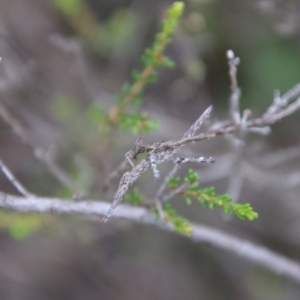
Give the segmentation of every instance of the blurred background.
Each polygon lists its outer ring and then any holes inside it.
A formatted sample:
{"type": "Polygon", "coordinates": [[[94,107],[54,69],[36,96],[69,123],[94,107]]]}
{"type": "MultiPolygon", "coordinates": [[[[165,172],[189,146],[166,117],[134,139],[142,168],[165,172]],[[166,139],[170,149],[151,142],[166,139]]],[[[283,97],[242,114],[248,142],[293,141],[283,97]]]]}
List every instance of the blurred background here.
{"type": "MultiPolygon", "coordinates": [[[[95,105],[105,110],[111,107],[124,82],[130,80],[132,70],[141,68],[140,58],[145,48],[151,45],[171,0],[0,0],[0,102],[28,132],[35,146],[44,148],[90,198],[111,201],[117,186],[116,181],[105,194],[102,190],[103,181],[121,161],[137,137],[125,132],[115,133],[113,139],[104,134],[106,129],[94,123],[95,105]]],[[[189,239],[122,220],[111,220],[106,224],[77,217],[25,215],[0,212],[0,299],[175,299],[287,299],[299,299],[300,288],[292,281],[227,252],[192,243],[189,239]]],[[[147,143],[179,138],[210,104],[214,105],[212,121],[228,119],[228,101],[230,89],[226,51],[231,48],[241,60],[237,78],[242,91],[241,109],[250,108],[254,116],[260,116],[271,103],[275,88],[284,93],[300,81],[300,3],[296,0],[187,0],[186,9],[167,53],[177,64],[176,69],[159,71],[159,81],[147,89],[141,109],[160,122],[160,129],[142,138],[147,143]]],[[[214,166],[194,167],[199,172],[203,187],[214,185],[218,193],[228,193],[242,203],[250,202],[260,217],[255,222],[241,221],[236,218],[225,218],[219,210],[207,210],[196,204],[187,207],[180,197],[172,202],[179,213],[191,221],[211,226],[263,245],[300,262],[300,135],[300,111],[272,127],[273,131],[269,136],[250,134],[242,138],[246,145],[240,148],[232,137],[220,138],[188,147],[192,156],[203,155],[216,157],[214,166]]],[[[24,144],[7,123],[0,117],[0,157],[29,191],[41,196],[72,197],[72,192],[61,184],[33,154],[32,149],[24,144]]],[[[146,173],[136,184],[149,197],[160,186],[146,173]]],[[[0,188],[4,193],[18,194],[1,172],[0,188]]],[[[161,166],[161,174],[167,174],[170,166],[161,166]]],[[[183,168],[182,175],[188,170],[183,168]]]]}

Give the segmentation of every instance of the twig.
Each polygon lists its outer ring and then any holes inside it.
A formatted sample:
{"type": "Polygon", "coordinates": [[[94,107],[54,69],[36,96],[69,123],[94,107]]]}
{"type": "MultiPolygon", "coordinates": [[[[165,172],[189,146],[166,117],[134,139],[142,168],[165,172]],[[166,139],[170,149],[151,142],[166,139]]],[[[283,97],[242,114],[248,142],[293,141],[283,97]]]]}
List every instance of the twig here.
{"type": "MultiPolygon", "coordinates": [[[[121,179],[119,186],[116,193],[115,193],[113,202],[110,208],[103,219],[104,223],[110,218],[114,210],[119,204],[123,199],[130,186],[143,174],[147,171],[151,169],[151,165],[148,158],[144,159],[129,172],[126,172],[121,179]]],[[[191,162],[191,160],[187,160],[179,158],[176,160],[172,161],[172,157],[170,157],[170,153],[168,151],[164,151],[157,154],[157,159],[156,161],[157,165],[165,162],[180,163],[191,162]]],[[[213,162],[212,158],[205,159],[205,161],[203,157],[199,158],[195,158],[193,162],[213,162]]]]}
{"type": "Polygon", "coordinates": [[[28,132],[24,129],[17,119],[15,119],[5,107],[0,103],[0,115],[3,120],[11,127],[13,131],[26,146],[30,148],[36,159],[37,159],[45,165],[50,173],[63,185],[75,193],[79,192],[78,191],[76,186],[70,178],[62,168],[54,162],[48,154],[48,151],[40,147],[35,145],[31,139],[28,132]]]}
{"type": "Polygon", "coordinates": [[[182,139],[183,139],[195,136],[196,132],[199,131],[199,130],[203,125],[209,118],[211,115],[213,108],[212,104],[211,106],[208,107],[201,115],[193,124],[189,129],[183,136],[182,139]]]}
{"type": "Polygon", "coordinates": [[[179,168],[179,164],[176,164],[169,173],[164,179],[163,183],[161,185],[158,190],[156,194],[155,199],[159,199],[161,198],[171,179],[171,178],[175,176],[179,168]]]}
{"type": "Polygon", "coordinates": [[[109,186],[113,180],[121,176],[123,173],[127,168],[131,161],[136,158],[139,153],[142,153],[146,151],[146,150],[143,146],[141,138],[139,138],[135,143],[135,144],[132,150],[131,150],[125,154],[125,158],[123,162],[111,173],[105,181],[103,187],[104,192],[109,186]]]}
{"type": "MultiPolygon", "coordinates": [[[[150,154],[129,172],[126,172],[121,179],[119,186],[114,196],[113,202],[109,210],[103,220],[105,222],[109,219],[113,212],[113,211],[123,199],[130,186],[143,174],[150,169],[153,169],[154,173],[157,173],[157,165],[166,162],[177,164],[194,162],[201,163],[205,162],[210,163],[214,162],[214,159],[212,157],[204,158],[206,157],[190,158],[176,157],[175,155],[184,145],[184,144],[173,147],[165,147],[165,143],[160,142],[155,144],[155,147],[151,150],[150,154]],[[155,164],[153,164],[153,159],[151,159],[151,154],[155,152],[155,164]]],[[[197,120],[183,136],[179,141],[179,142],[187,138],[192,138],[196,132],[203,124],[209,117],[212,110],[212,106],[210,106],[197,120]]],[[[132,154],[136,152],[136,155],[143,151],[148,151],[149,149],[143,145],[139,145],[132,150],[132,154]]]]}
{"type": "MultiPolygon", "coordinates": [[[[188,132],[178,141],[161,142],[150,145],[143,145],[139,147],[138,153],[145,151],[155,151],[156,155],[156,165],[166,162],[178,163],[191,162],[199,162],[200,158],[196,159],[186,159],[174,156],[175,153],[184,146],[188,144],[205,140],[219,136],[242,131],[246,131],[250,129],[263,128],[280,120],[296,111],[300,108],[300,97],[295,101],[279,111],[273,114],[263,116],[259,118],[248,120],[250,116],[250,112],[249,110],[244,113],[243,122],[242,122],[213,130],[194,136],[193,135],[197,130],[209,116],[212,108],[210,106],[195,123],[201,125],[199,126],[194,124],[188,132]],[[202,117],[204,121],[198,122],[202,117]]],[[[107,221],[116,207],[123,199],[130,186],[144,173],[151,168],[151,164],[149,161],[149,157],[145,158],[129,172],[126,172],[121,179],[122,184],[120,184],[116,193],[111,207],[103,220],[107,221]]],[[[214,161],[210,158],[203,160],[205,161],[210,162],[214,161]]]]}
{"type": "Polygon", "coordinates": [[[16,178],[10,170],[0,158],[0,166],[1,170],[6,177],[10,182],[16,189],[20,194],[26,197],[32,196],[31,195],[26,189],[16,178]]]}
{"type": "MultiPolygon", "coordinates": [[[[267,268],[278,274],[283,275],[300,283],[300,263],[294,260],[290,259],[267,248],[238,238],[216,229],[210,228],[206,226],[193,224],[192,227],[192,235],[188,238],[198,243],[210,245],[219,249],[223,249],[267,268]]],[[[83,201],[79,202],[69,201],[53,198],[44,198],[30,197],[24,198],[0,193],[0,208],[25,213],[31,212],[75,215],[95,215],[104,216],[111,205],[108,203],[96,201],[83,201]]],[[[171,226],[167,223],[160,222],[156,221],[152,212],[145,208],[137,207],[133,207],[125,205],[119,205],[116,209],[113,217],[118,218],[124,218],[129,220],[156,227],[162,230],[170,231],[174,232],[171,226]]]]}
{"type": "Polygon", "coordinates": [[[300,94],[300,83],[299,83],[297,84],[293,87],[293,88],[289,90],[282,96],[281,97],[282,101],[287,102],[287,103],[291,101],[293,99],[300,94]]]}
{"type": "MultiPolygon", "coordinates": [[[[245,128],[247,121],[251,116],[251,110],[247,109],[243,111],[242,118],[240,111],[240,100],[241,92],[238,86],[237,74],[238,66],[240,62],[239,58],[235,56],[234,52],[232,50],[228,50],[226,54],[227,54],[228,63],[229,67],[229,74],[231,85],[230,84],[231,91],[229,105],[230,115],[232,120],[234,124],[240,124],[241,128],[245,128]]],[[[232,196],[233,201],[237,202],[242,188],[243,182],[243,174],[241,174],[239,166],[244,144],[245,139],[246,135],[246,131],[239,135],[238,144],[235,139],[230,141],[233,146],[232,152],[235,152],[234,158],[232,161],[231,172],[227,190],[228,194],[232,196]]]]}
{"type": "MultiPolygon", "coordinates": [[[[211,104],[203,113],[193,124],[189,129],[189,130],[185,132],[181,139],[187,138],[189,137],[193,137],[196,133],[203,125],[208,119],[210,117],[213,107],[211,104]]],[[[160,199],[168,184],[171,178],[177,173],[180,168],[180,164],[178,163],[177,163],[166,177],[163,183],[160,187],[155,198],[160,199]]],[[[173,154],[181,149],[177,148],[173,153],[173,154]]]]}
{"type": "Polygon", "coordinates": [[[229,177],[228,183],[227,194],[229,194],[234,202],[238,202],[238,200],[242,191],[243,186],[244,182],[245,176],[243,172],[241,165],[240,167],[241,162],[237,161],[232,165],[231,171],[232,171],[229,177]]]}
{"type": "Polygon", "coordinates": [[[229,68],[229,75],[231,84],[230,89],[231,87],[230,104],[230,112],[231,118],[234,123],[235,124],[239,124],[241,120],[239,104],[240,100],[240,90],[238,86],[237,77],[237,66],[238,66],[240,62],[240,60],[237,56],[236,58],[234,53],[232,50],[228,50],[226,54],[227,56],[229,68]]]}
{"type": "Polygon", "coordinates": [[[253,243],[246,240],[242,240],[221,231],[210,228],[205,226],[193,225],[192,228],[193,232],[191,239],[197,242],[205,243],[214,247],[226,250],[245,258],[255,263],[265,267],[280,275],[284,275],[300,283],[300,263],[277,253],[267,248],[253,243]]]}
{"type": "Polygon", "coordinates": [[[187,187],[190,185],[187,183],[183,183],[183,184],[179,186],[179,187],[172,191],[168,194],[163,197],[162,196],[161,202],[164,203],[170,201],[175,196],[180,193],[187,189],[187,187]]]}
{"type": "Polygon", "coordinates": [[[213,157],[199,157],[195,158],[185,157],[167,157],[165,160],[165,162],[173,163],[175,164],[192,163],[214,163],[215,161],[213,157]]]}
{"type": "Polygon", "coordinates": [[[263,116],[264,117],[266,117],[277,112],[278,111],[282,108],[286,106],[292,99],[299,95],[300,91],[300,84],[297,84],[291,89],[282,96],[280,96],[280,92],[279,90],[275,90],[274,92],[274,96],[272,105],[271,105],[263,116]]]}
{"type": "MultiPolygon", "coordinates": [[[[228,127],[221,128],[203,133],[190,138],[183,139],[179,141],[175,142],[166,142],[162,144],[162,147],[170,148],[179,146],[210,139],[215,137],[233,133],[243,130],[255,129],[258,127],[264,127],[273,124],[290,115],[299,109],[300,109],[300,96],[296,101],[292,103],[288,106],[274,115],[269,116],[266,118],[258,118],[251,120],[247,121],[245,125],[241,128],[240,124],[227,126],[228,127]]],[[[150,149],[155,147],[155,145],[149,145],[148,148],[150,149]]]]}
{"type": "MultiPolygon", "coordinates": [[[[113,180],[122,175],[122,174],[127,168],[129,164],[129,160],[134,159],[136,158],[138,154],[151,150],[154,150],[164,143],[160,142],[155,144],[155,146],[153,145],[152,149],[151,149],[147,146],[143,145],[141,139],[138,139],[135,144],[133,149],[130,151],[126,153],[126,158],[108,177],[105,181],[103,189],[106,190],[113,180]]],[[[211,112],[212,112],[213,106],[209,106],[203,113],[194,123],[189,129],[183,136],[181,139],[182,139],[194,136],[196,132],[197,132],[210,116],[211,112]]],[[[179,151],[181,147],[177,147],[172,150],[174,150],[173,155],[174,153],[179,151]]],[[[163,193],[163,190],[160,192],[163,193]]]]}
{"type": "Polygon", "coordinates": [[[157,200],[156,199],[155,204],[156,208],[158,213],[158,215],[160,218],[160,220],[164,220],[165,215],[163,209],[161,201],[157,200]]]}
{"type": "Polygon", "coordinates": [[[158,171],[156,160],[157,159],[156,156],[156,152],[155,150],[148,156],[151,168],[153,172],[153,177],[154,175],[155,180],[158,180],[160,176],[159,169],[158,171]]]}

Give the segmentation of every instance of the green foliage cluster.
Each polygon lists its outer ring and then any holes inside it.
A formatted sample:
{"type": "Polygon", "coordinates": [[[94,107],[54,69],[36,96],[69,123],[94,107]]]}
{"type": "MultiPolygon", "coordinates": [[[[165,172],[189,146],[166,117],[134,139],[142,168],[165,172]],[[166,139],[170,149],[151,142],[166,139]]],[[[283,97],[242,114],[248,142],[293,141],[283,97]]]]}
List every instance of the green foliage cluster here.
{"type": "MultiPolygon", "coordinates": [[[[143,101],[142,95],[147,86],[157,81],[157,69],[163,67],[170,68],[175,66],[174,62],[164,54],[167,45],[171,42],[171,38],[176,28],[179,17],[183,14],[184,4],[181,2],[176,2],[167,10],[167,15],[161,26],[161,31],[156,35],[154,43],[150,48],[146,49],[141,59],[143,67],[141,71],[134,70],[132,73],[132,83],[128,83],[124,84],[121,94],[116,97],[117,103],[108,112],[100,106],[90,106],[86,112],[85,117],[91,124],[101,129],[103,133],[109,134],[111,128],[117,127],[131,132],[135,134],[143,132],[149,132],[157,128],[157,123],[149,120],[148,115],[137,112],[128,112],[134,107],[138,107],[143,101]]],[[[201,189],[199,185],[199,176],[195,171],[189,170],[188,175],[183,179],[188,188],[182,193],[188,205],[194,199],[200,202],[203,206],[212,209],[219,206],[225,214],[235,213],[241,219],[255,220],[258,215],[248,203],[244,204],[233,203],[230,195],[216,195],[213,187],[201,189]]],[[[178,215],[169,203],[162,206],[164,217],[164,221],[172,223],[175,231],[188,235],[192,233],[191,225],[187,220],[178,215]]],[[[134,206],[143,205],[143,196],[137,188],[135,188],[125,196],[125,201],[134,206]]],[[[179,185],[181,181],[179,177],[173,177],[169,182],[170,189],[176,189],[179,185]]],[[[159,214],[156,205],[152,208],[158,218],[159,214]]]]}
{"type": "Polygon", "coordinates": [[[27,237],[34,232],[41,229],[43,226],[44,228],[48,225],[53,222],[51,216],[47,216],[36,214],[31,214],[21,215],[17,213],[5,212],[0,212],[0,228],[7,229],[12,237],[15,239],[23,239],[27,237]]]}
{"type": "MultiPolygon", "coordinates": [[[[225,214],[231,214],[233,213],[243,220],[246,219],[252,221],[258,218],[258,213],[254,211],[249,203],[242,204],[238,203],[233,203],[232,199],[229,195],[225,194],[221,195],[216,195],[213,186],[205,189],[201,189],[199,185],[199,176],[194,170],[190,169],[187,176],[184,178],[184,182],[188,184],[187,189],[183,193],[184,196],[188,204],[191,203],[192,199],[195,199],[201,203],[204,207],[208,207],[213,210],[216,207],[220,207],[225,214]]],[[[176,188],[176,183],[178,184],[180,180],[178,178],[174,178],[170,180],[170,185],[172,188],[176,188]]]]}
{"type": "Polygon", "coordinates": [[[174,227],[174,231],[177,232],[181,233],[185,235],[190,236],[192,233],[192,227],[189,221],[182,217],[177,214],[176,210],[172,208],[171,204],[168,203],[164,205],[163,204],[164,221],[166,222],[170,222],[174,227]]]}
{"type": "MultiPolygon", "coordinates": [[[[172,207],[170,203],[169,203],[162,205],[163,215],[163,221],[170,223],[174,226],[175,231],[186,235],[189,236],[192,234],[192,230],[191,225],[186,219],[178,215],[177,213],[172,207]]],[[[144,197],[141,193],[138,188],[133,188],[132,192],[128,193],[125,197],[125,201],[127,201],[130,205],[135,206],[142,206],[143,204],[142,202],[144,197]]],[[[152,205],[151,208],[155,215],[158,220],[160,216],[156,205],[152,205]]]]}
{"type": "Polygon", "coordinates": [[[83,0],[53,0],[54,4],[59,8],[61,12],[68,16],[73,16],[80,13],[85,7],[84,2],[83,0]]]}
{"type": "Polygon", "coordinates": [[[78,36],[86,42],[90,50],[92,50],[95,54],[107,57],[111,53],[113,49],[122,49],[128,38],[133,31],[135,18],[134,15],[129,12],[125,9],[118,9],[106,20],[100,23],[91,9],[85,0],[52,0],[55,6],[63,16],[68,24],[75,33],[78,36]]]}
{"type": "MultiPolygon", "coordinates": [[[[194,170],[190,169],[183,180],[187,187],[182,192],[187,204],[191,204],[192,200],[195,199],[202,204],[203,207],[208,207],[211,209],[218,207],[222,209],[225,214],[231,214],[233,213],[242,220],[248,219],[250,222],[258,218],[258,213],[254,211],[249,203],[244,204],[234,203],[233,204],[232,199],[228,194],[216,195],[213,187],[202,189],[200,188],[199,179],[199,175],[194,170]]],[[[174,227],[174,231],[190,236],[192,233],[192,227],[189,221],[179,215],[170,203],[162,205],[163,221],[171,223],[174,227]]],[[[143,196],[137,188],[134,188],[133,191],[125,196],[125,200],[129,203],[134,206],[142,205],[143,196]]],[[[168,187],[173,190],[176,189],[180,186],[181,182],[180,177],[172,177],[169,182],[168,187]]],[[[153,204],[152,209],[157,218],[161,217],[157,207],[153,204]]]]}
{"type": "Polygon", "coordinates": [[[95,17],[92,13],[89,8],[86,4],[84,0],[52,0],[54,4],[64,16],[72,29],[80,36],[85,40],[91,45],[93,45],[95,38],[99,33],[100,28],[98,23],[95,17]]]}
{"type": "Polygon", "coordinates": [[[138,188],[133,188],[132,192],[126,194],[124,199],[133,206],[138,206],[142,204],[142,201],[143,197],[138,188]]]}
{"type": "Polygon", "coordinates": [[[168,9],[166,18],[162,23],[161,31],[157,34],[152,47],[146,49],[142,57],[142,63],[143,67],[142,71],[138,71],[134,70],[132,73],[132,84],[124,84],[122,94],[117,97],[117,105],[111,108],[109,115],[109,121],[123,129],[128,130],[135,134],[142,132],[149,132],[157,128],[158,126],[157,122],[150,121],[147,114],[133,113],[128,112],[128,109],[141,104],[143,100],[141,95],[147,86],[157,81],[157,69],[161,67],[172,68],[175,64],[171,59],[164,55],[164,52],[167,46],[171,41],[171,37],[175,30],[179,19],[183,12],[184,6],[183,2],[176,2],[168,9]]]}
{"type": "MultiPolygon", "coordinates": [[[[174,62],[163,53],[169,43],[178,23],[178,20],[182,14],[184,9],[184,4],[181,2],[174,2],[167,11],[167,16],[163,21],[161,27],[161,31],[156,35],[154,43],[150,48],[146,49],[141,59],[143,67],[141,71],[134,70],[132,73],[132,83],[123,84],[122,93],[116,97],[116,105],[110,108],[108,112],[99,104],[91,105],[87,110],[84,116],[86,121],[82,121],[82,123],[89,122],[85,128],[87,129],[92,126],[97,128],[103,133],[109,134],[111,129],[117,127],[130,132],[137,134],[144,132],[150,132],[158,128],[158,122],[150,120],[148,114],[134,111],[143,101],[142,94],[147,86],[157,81],[157,70],[162,67],[170,68],[175,66],[174,62]]],[[[76,16],[79,14],[78,10],[68,10],[68,7],[75,1],[76,6],[83,8],[82,4],[80,0],[68,0],[57,3],[58,7],[67,15],[76,16]]],[[[74,104],[70,108],[70,101],[62,101],[61,96],[56,103],[59,103],[55,109],[56,115],[60,115],[67,110],[63,107],[63,103],[69,107],[71,112],[76,112],[76,115],[82,115],[82,110],[74,104]]],[[[79,116],[78,120],[83,119],[79,116]]],[[[110,26],[114,28],[117,26],[110,26]]]]}
{"type": "MultiPolygon", "coordinates": [[[[172,68],[176,64],[163,53],[170,42],[184,8],[183,2],[174,2],[167,11],[166,18],[162,21],[161,30],[156,36],[153,45],[145,51],[141,59],[143,68],[141,71],[132,71],[132,83],[124,84],[121,94],[116,97],[116,104],[107,111],[99,104],[90,106],[83,115],[81,108],[71,99],[67,97],[58,97],[53,108],[56,116],[65,122],[72,125],[83,138],[95,140],[95,133],[93,129],[97,128],[107,135],[112,134],[111,129],[118,128],[126,130],[136,134],[143,132],[150,132],[158,127],[157,123],[150,120],[147,114],[131,111],[142,104],[143,100],[142,95],[146,87],[157,81],[158,76],[157,72],[160,67],[172,68]],[[77,120],[75,125],[73,119],[77,120]]],[[[188,205],[194,198],[204,206],[213,209],[219,206],[225,214],[235,213],[240,219],[254,220],[259,216],[248,203],[244,204],[232,203],[231,197],[227,195],[215,195],[214,188],[201,189],[199,185],[199,176],[195,171],[189,170],[188,175],[183,179],[187,187],[182,193],[188,205]]],[[[91,33],[98,30],[96,25],[87,8],[82,0],[52,0],[69,19],[71,23],[78,29],[79,33],[88,38],[92,38],[91,33]],[[83,17],[80,23],[75,21],[83,17]]],[[[9,229],[12,236],[16,238],[22,238],[39,228],[43,226],[45,219],[39,216],[31,215],[19,217],[14,217],[10,214],[8,219],[1,213],[1,225],[9,229]]],[[[162,206],[163,220],[172,224],[175,231],[190,236],[192,232],[192,226],[187,220],[178,215],[168,202],[162,206]]],[[[143,195],[135,188],[125,196],[125,200],[133,206],[143,205],[143,195]]],[[[169,182],[169,189],[177,189],[181,181],[179,177],[173,177],[169,182]]],[[[152,209],[158,218],[161,214],[153,204],[152,209]]],[[[114,31],[120,25],[113,23],[114,31]]]]}

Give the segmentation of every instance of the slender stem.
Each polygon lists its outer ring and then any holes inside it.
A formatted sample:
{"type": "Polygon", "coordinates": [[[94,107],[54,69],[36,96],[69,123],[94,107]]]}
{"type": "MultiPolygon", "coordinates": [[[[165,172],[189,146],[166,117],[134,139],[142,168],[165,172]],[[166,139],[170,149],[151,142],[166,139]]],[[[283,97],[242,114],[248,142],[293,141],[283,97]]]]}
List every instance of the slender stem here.
{"type": "Polygon", "coordinates": [[[16,118],[15,119],[7,109],[0,103],[0,116],[12,129],[15,134],[16,134],[23,144],[30,148],[34,156],[47,167],[47,169],[60,183],[68,188],[75,193],[78,192],[75,184],[64,170],[54,161],[49,156],[47,150],[35,145],[31,138],[29,134],[16,118]]]}
{"type": "Polygon", "coordinates": [[[18,192],[24,196],[29,197],[30,195],[30,194],[26,189],[16,178],[10,170],[0,158],[0,168],[3,173],[10,182],[16,189],[18,192]]]}
{"type": "MultiPolygon", "coordinates": [[[[211,245],[213,247],[231,252],[243,258],[265,267],[278,274],[283,275],[300,283],[300,263],[296,261],[275,252],[263,246],[230,235],[220,230],[215,229],[202,225],[192,224],[192,233],[190,237],[184,237],[198,243],[211,245]]],[[[110,207],[110,203],[89,200],[77,202],[64,200],[53,198],[46,198],[30,197],[24,198],[0,193],[0,208],[25,213],[33,212],[44,213],[77,215],[95,215],[104,216],[110,207]]],[[[116,208],[112,218],[123,218],[158,228],[162,230],[175,232],[170,224],[156,221],[152,212],[146,208],[129,206],[121,204],[116,208]]]]}

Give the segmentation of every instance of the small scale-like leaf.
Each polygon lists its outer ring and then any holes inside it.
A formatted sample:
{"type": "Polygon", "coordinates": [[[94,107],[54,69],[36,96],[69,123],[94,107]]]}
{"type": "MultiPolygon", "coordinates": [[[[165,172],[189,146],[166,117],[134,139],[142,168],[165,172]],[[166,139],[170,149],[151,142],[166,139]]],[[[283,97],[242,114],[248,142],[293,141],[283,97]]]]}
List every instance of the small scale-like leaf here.
{"type": "Polygon", "coordinates": [[[209,203],[209,207],[210,209],[214,209],[215,205],[214,203],[209,203]]]}
{"type": "Polygon", "coordinates": [[[169,181],[168,186],[173,189],[178,187],[180,180],[180,178],[178,177],[172,177],[169,181]]]}

